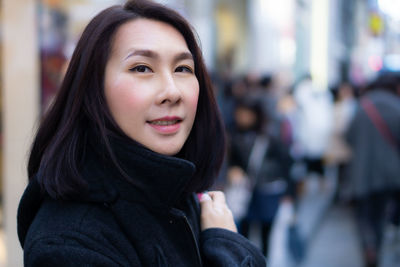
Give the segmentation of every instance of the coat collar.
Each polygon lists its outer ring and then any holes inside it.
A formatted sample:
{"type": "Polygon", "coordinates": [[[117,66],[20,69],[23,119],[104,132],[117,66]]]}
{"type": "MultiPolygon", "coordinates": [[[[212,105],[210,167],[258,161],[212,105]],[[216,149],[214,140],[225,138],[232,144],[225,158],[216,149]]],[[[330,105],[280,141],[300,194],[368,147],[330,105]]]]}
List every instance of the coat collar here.
{"type": "Polygon", "coordinates": [[[112,164],[110,160],[105,159],[99,145],[89,144],[85,159],[83,175],[89,186],[87,191],[81,197],[89,201],[102,202],[112,202],[119,198],[123,199],[130,202],[138,202],[147,206],[162,208],[171,207],[185,194],[184,190],[186,185],[193,176],[195,169],[194,164],[186,160],[180,158],[162,155],[154,152],[130,140],[113,137],[111,140],[111,146],[115,154],[116,159],[125,175],[124,175],[112,164]]]}

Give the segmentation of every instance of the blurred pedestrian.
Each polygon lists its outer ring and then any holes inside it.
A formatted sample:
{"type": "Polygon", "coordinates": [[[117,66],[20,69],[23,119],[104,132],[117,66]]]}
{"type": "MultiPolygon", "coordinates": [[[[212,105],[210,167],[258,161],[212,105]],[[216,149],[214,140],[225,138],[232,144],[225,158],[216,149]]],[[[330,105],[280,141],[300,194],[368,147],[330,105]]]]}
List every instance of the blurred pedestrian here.
{"type": "Polygon", "coordinates": [[[322,189],[324,186],[324,159],[332,129],[333,119],[333,107],[332,98],[328,90],[315,86],[310,75],[306,75],[295,87],[293,95],[297,108],[295,137],[294,144],[296,153],[296,157],[302,158],[306,165],[308,174],[316,174],[319,180],[322,189]]]}
{"type": "Polygon", "coordinates": [[[345,139],[345,135],[354,116],[357,105],[357,99],[355,96],[355,90],[352,85],[347,82],[342,82],[337,89],[336,96],[336,100],[334,106],[334,116],[333,127],[327,150],[325,157],[326,164],[337,168],[338,185],[335,197],[335,201],[342,201],[347,199],[346,192],[347,188],[344,186],[345,172],[346,167],[351,157],[351,150],[345,139]]]}
{"type": "Polygon", "coordinates": [[[228,164],[230,167],[228,174],[236,174],[228,177],[228,181],[237,180],[238,174],[242,173],[242,186],[248,186],[249,182],[252,189],[250,200],[246,204],[248,209],[241,214],[239,225],[240,232],[245,236],[249,237],[250,228],[257,225],[261,225],[261,236],[263,253],[267,255],[269,248],[269,238],[272,225],[280,202],[286,195],[288,200],[292,192],[291,182],[289,178],[289,171],[291,167],[292,161],[287,148],[279,139],[269,135],[264,131],[265,127],[268,122],[259,99],[245,98],[237,103],[234,115],[236,126],[236,130],[231,136],[229,151],[229,160],[228,164]]]}
{"type": "Polygon", "coordinates": [[[233,219],[222,192],[203,193],[199,200],[194,192],[201,192],[211,185],[222,161],[224,150],[224,135],[208,75],[200,51],[188,22],[176,12],[150,1],[127,1],[124,6],[113,6],[101,12],[86,27],[72,57],[58,96],[38,129],[29,158],[28,173],[30,182],[21,200],[18,212],[18,233],[24,252],[24,266],[265,266],[265,260],[260,251],[245,238],[237,233],[233,219]]]}
{"type": "MultiPolygon", "coordinates": [[[[354,119],[347,134],[347,139],[352,149],[353,155],[348,171],[352,195],[355,200],[365,259],[367,266],[377,266],[385,222],[388,216],[388,206],[392,198],[399,200],[400,190],[400,105],[399,83],[397,77],[384,75],[371,84],[367,92],[360,100],[360,105],[356,112],[354,119]]],[[[393,219],[398,222],[398,212],[393,219]]]]}

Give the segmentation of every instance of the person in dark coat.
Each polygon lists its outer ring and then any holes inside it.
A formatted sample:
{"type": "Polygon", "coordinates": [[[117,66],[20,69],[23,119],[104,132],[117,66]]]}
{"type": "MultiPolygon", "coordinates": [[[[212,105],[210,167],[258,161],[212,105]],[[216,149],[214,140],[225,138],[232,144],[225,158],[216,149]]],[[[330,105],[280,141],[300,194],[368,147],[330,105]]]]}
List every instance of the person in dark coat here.
{"type": "MultiPolygon", "coordinates": [[[[390,74],[383,74],[370,84],[366,93],[361,97],[360,102],[346,136],[352,151],[352,157],[349,163],[346,176],[348,180],[348,188],[350,196],[354,199],[365,258],[366,266],[377,266],[383,237],[383,232],[387,217],[392,217],[386,212],[393,201],[395,207],[399,210],[400,182],[400,86],[399,78],[390,74]]],[[[398,211],[393,214],[397,227],[400,215],[398,211]]]]}
{"type": "Polygon", "coordinates": [[[227,206],[222,192],[215,191],[204,193],[212,184],[223,159],[225,142],[223,128],[212,91],[211,83],[201,56],[201,52],[189,25],[178,13],[152,1],[129,1],[123,6],[113,6],[101,12],[89,23],[79,40],[57,97],[40,125],[32,146],[28,166],[29,183],[21,199],[18,211],[18,236],[23,249],[25,266],[257,266],[265,266],[265,259],[260,251],[244,237],[237,233],[231,212],[227,206]]]}
{"type": "MultiPolygon", "coordinates": [[[[261,224],[261,230],[262,250],[264,255],[268,256],[270,231],[281,200],[292,200],[294,196],[293,184],[289,174],[293,161],[289,153],[287,146],[278,138],[266,133],[266,131],[270,117],[263,110],[262,102],[252,97],[245,97],[238,101],[234,114],[236,125],[235,130],[231,132],[229,147],[229,168],[228,175],[237,175],[238,171],[244,174],[243,179],[249,180],[251,191],[251,196],[246,206],[246,212],[243,217],[237,219],[240,231],[245,236],[249,235],[250,226],[257,224],[261,224]]],[[[231,181],[233,177],[228,177],[231,181]]]]}

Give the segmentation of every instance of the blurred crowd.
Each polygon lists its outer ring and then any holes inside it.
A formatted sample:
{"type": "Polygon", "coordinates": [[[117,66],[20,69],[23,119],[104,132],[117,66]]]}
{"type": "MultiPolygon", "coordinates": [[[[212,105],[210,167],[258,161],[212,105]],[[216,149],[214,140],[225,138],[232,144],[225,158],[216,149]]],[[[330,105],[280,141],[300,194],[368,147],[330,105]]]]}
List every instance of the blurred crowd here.
{"type": "MultiPolygon", "coordinates": [[[[281,88],[273,75],[258,76],[252,75],[230,78],[213,76],[217,98],[226,127],[229,142],[226,161],[216,187],[225,191],[227,201],[232,209],[239,231],[247,237],[252,226],[258,226],[263,253],[268,257],[271,228],[280,205],[289,202],[293,205],[295,214],[297,205],[304,192],[304,185],[310,177],[318,181],[318,190],[323,193],[326,188],[326,168],[336,169],[337,179],[334,202],[348,205],[353,209],[358,226],[360,241],[366,266],[377,266],[384,227],[389,226],[396,230],[399,243],[400,236],[400,75],[393,73],[381,73],[375,80],[360,87],[344,81],[333,88],[319,88],[308,74],[287,88],[281,88]]],[[[293,242],[291,249],[293,257],[300,262],[304,255],[304,245],[292,228],[293,242]]],[[[293,226],[297,216],[293,215],[293,226]]]]}

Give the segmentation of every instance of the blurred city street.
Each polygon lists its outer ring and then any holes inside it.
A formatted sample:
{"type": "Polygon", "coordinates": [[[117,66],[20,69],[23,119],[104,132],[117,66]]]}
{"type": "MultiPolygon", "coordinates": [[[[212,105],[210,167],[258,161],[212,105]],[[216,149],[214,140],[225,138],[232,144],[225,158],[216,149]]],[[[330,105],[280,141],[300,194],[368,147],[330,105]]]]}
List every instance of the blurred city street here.
{"type": "MultiPolygon", "coordinates": [[[[347,204],[334,202],[334,193],[337,188],[335,172],[331,172],[326,178],[328,183],[323,192],[319,191],[318,182],[313,178],[308,179],[305,193],[299,202],[297,218],[300,232],[304,238],[306,245],[306,251],[304,259],[301,263],[295,263],[291,258],[287,242],[286,229],[280,225],[275,225],[272,233],[270,241],[272,245],[268,267],[363,267],[364,265],[361,248],[360,239],[352,207],[347,204]]],[[[379,267],[392,267],[399,266],[400,262],[400,232],[398,228],[396,233],[391,229],[387,229],[384,242],[382,249],[382,256],[379,267]]],[[[253,236],[253,240],[259,237],[253,236]]],[[[281,217],[286,215],[279,214],[281,217]]]]}

